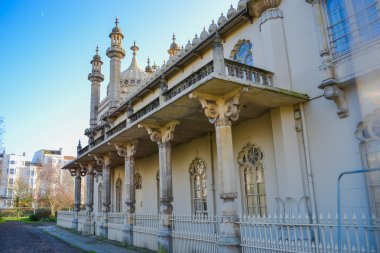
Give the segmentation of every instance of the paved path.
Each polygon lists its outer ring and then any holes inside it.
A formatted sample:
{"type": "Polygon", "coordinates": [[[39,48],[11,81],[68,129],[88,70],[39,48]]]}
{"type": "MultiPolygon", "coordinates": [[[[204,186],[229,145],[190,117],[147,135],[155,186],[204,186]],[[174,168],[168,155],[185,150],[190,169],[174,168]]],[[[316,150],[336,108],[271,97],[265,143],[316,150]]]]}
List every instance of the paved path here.
{"type": "Polygon", "coordinates": [[[15,253],[74,253],[85,252],[78,249],[72,247],[65,243],[50,236],[45,233],[39,228],[30,224],[26,224],[22,222],[7,221],[7,222],[0,223],[0,252],[15,253]]]}
{"type": "Polygon", "coordinates": [[[41,227],[45,232],[76,247],[84,250],[88,252],[105,253],[147,253],[152,251],[131,247],[127,248],[120,245],[113,244],[105,241],[97,240],[95,236],[82,236],[68,231],[54,225],[50,226],[41,227]]]}

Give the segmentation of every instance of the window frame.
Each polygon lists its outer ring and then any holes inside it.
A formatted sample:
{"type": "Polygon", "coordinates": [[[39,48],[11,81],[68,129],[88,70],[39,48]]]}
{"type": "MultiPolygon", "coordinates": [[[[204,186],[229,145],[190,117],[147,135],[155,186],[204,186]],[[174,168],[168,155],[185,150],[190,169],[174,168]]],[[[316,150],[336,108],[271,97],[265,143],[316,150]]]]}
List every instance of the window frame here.
{"type": "Polygon", "coordinates": [[[268,215],[268,209],[267,188],[265,176],[265,170],[264,158],[265,156],[262,148],[257,145],[253,143],[247,143],[241,150],[238,155],[237,163],[238,163],[240,174],[241,184],[241,197],[242,210],[244,210],[244,213],[248,215],[253,215],[262,217],[268,215]],[[260,156],[254,164],[248,161],[246,157],[250,149],[255,149],[260,151],[260,156]],[[261,176],[264,187],[264,191],[262,193],[258,193],[259,186],[257,180],[257,172],[259,168],[263,171],[261,176]],[[251,207],[248,206],[249,202],[247,191],[247,185],[253,185],[253,195],[251,194],[254,199],[250,202],[255,202],[255,205],[251,207]],[[254,172],[253,177],[251,177],[255,179],[252,183],[246,183],[246,170],[250,168],[254,172]],[[264,205],[261,205],[260,196],[264,196],[264,205]],[[253,208],[253,212],[249,211],[253,208]]]}
{"type": "Polygon", "coordinates": [[[119,178],[116,180],[115,187],[115,212],[117,213],[121,213],[122,211],[122,182],[121,178],[119,178]]]}
{"type": "Polygon", "coordinates": [[[207,165],[204,159],[200,158],[201,157],[197,157],[195,158],[194,158],[189,167],[190,183],[191,195],[191,199],[192,213],[196,215],[208,216],[208,205],[207,200],[208,196],[207,191],[207,165]],[[200,180],[199,187],[200,193],[198,194],[196,193],[196,189],[195,185],[197,176],[200,180]],[[203,168],[200,175],[200,171],[196,171],[196,170],[200,164],[204,167],[203,168]],[[195,196],[199,195],[200,197],[198,198],[195,196]],[[199,210],[196,208],[201,207],[199,210]],[[200,205],[197,204],[200,203],[200,205]]]}

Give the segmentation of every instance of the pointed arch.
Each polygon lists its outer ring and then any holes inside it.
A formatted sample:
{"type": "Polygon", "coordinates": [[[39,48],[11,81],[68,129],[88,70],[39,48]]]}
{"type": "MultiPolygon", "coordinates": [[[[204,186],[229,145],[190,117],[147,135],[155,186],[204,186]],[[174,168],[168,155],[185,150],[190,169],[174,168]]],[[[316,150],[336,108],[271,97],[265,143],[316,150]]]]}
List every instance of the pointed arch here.
{"type": "Polygon", "coordinates": [[[202,158],[197,157],[190,163],[189,171],[191,183],[192,201],[192,205],[193,213],[197,215],[207,215],[207,174],[206,172],[207,168],[206,163],[202,158]]]}
{"type": "Polygon", "coordinates": [[[102,196],[103,188],[101,183],[99,183],[98,188],[98,212],[101,213],[102,211],[102,196]]]}
{"type": "Polygon", "coordinates": [[[252,52],[253,44],[250,40],[242,39],[243,40],[238,40],[230,54],[230,59],[247,65],[253,66],[253,54],[252,52]]]}
{"type": "Polygon", "coordinates": [[[255,144],[251,143],[247,143],[240,152],[238,156],[238,162],[241,173],[243,184],[243,188],[244,204],[245,212],[250,215],[263,216],[267,214],[267,210],[266,191],[265,186],[264,165],[263,161],[264,155],[260,147],[255,144]]]}

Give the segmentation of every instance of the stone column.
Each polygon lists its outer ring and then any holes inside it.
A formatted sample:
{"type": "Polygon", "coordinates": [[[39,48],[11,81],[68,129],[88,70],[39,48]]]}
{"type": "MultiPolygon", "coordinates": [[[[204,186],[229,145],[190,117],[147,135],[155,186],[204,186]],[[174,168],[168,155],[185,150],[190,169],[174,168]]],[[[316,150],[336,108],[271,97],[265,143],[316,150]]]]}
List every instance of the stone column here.
{"type": "Polygon", "coordinates": [[[75,172],[75,187],[74,206],[74,217],[72,223],[72,229],[76,231],[78,231],[78,214],[80,210],[81,196],[81,175],[79,167],[75,172]]]}
{"type": "Polygon", "coordinates": [[[201,103],[205,114],[211,123],[215,125],[218,167],[220,198],[222,199],[221,212],[220,235],[218,241],[218,252],[228,253],[233,252],[240,252],[240,229],[237,223],[238,219],[237,206],[236,200],[237,196],[236,173],[233,151],[232,135],[231,128],[231,120],[237,120],[239,116],[240,108],[238,103],[241,89],[240,88],[232,92],[223,96],[214,96],[206,94],[196,93],[190,94],[190,98],[197,98],[201,103]]]}
{"type": "Polygon", "coordinates": [[[134,156],[136,152],[137,146],[137,141],[136,141],[125,144],[113,144],[117,150],[120,156],[124,157],[125,161],[125,204],[126,204],[124,212],[125,216],[124,223],[122,230],[122,240],[124,245],[133,245],[133,215],[135,211],[135,176],[134,178],[135,172],[135,163],[134,156]]]}
{"type": "Polygon", "coordinates": [[[163,126],[143,124],[139,124],[139,127],[143,127],[147,130],[151,140],[157,143],[159,148],[159,164],[160,186],[159,184],[160,192],[160,220],[159,224],[158,247],[158,252],[162,253],[173,252],[172,241],[172,218],[173,208],[172,204],[173,198],[172,179],[171,156],[171,150],[170,141],[173,139],[175,127],[180,122],[175,120],[170,122],[163,126]]]}
{"type": "Polygon", "coordinates": [[[101,220],[100,231],[100,237],[107,239],[108,239],[108,213],[110,212],[111,196],[111,190],[110,169],[111,161],[110,154],[108,154],[101,157],[96,157],[98,156],[93,155],[98,164],[102,166],[103,189],[102,200],[102,213],[103,215],[101,220]]]}
{"type": "Polygon", "coordinates": [[[226,73],[224,59],[224,50],[221,38],[220,37],[218,31],[216,31],[216,32],[212,49],[213,51],[213,59],[214,73],[216,73],[220,75],[225,75],[226,73]]]}
{"type": "Polygon", "coordinates": [[[86,184],[87,188],[86,205],[86,221],[83,227],[82,234],[85,235],[92,235],[95,233],[93,208],[94,194],[94,171],[93,164],[91,163],[85,166],[87,174],[86,180],[87,180],[86,184]]]}

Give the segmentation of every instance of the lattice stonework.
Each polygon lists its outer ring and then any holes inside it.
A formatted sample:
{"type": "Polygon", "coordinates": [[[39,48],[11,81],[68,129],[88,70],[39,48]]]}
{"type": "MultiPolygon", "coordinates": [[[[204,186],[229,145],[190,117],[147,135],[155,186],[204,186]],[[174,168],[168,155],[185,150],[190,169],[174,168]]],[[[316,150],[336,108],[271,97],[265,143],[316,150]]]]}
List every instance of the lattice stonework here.
{"type": "Polygon", "coordinates": [[[252,54],[253,43],[248,40],[242,39],[244,40],[239,40],[235,45],[230,55],[230,59],[235,61],[241,63],[248,65],[253,66],[253,52],[252,54]]]}
{"type": "Polygon", "coordinates": [[[207,175],[206,171],[207,167],[205,161],[197,156],[190,165],[189,170],[190,175],[191,179],[192,190],[193,208],[193,214],[200,214],[204,215],[207,214],[207,186],[206,188],[207,180],[207,175]]]}
{"type": "Polygon", "coordinates": [[[122,182],[120,178],[118,178],[116,182],[116,212],[118,213],[122,211],[122,182]]]}
{"type": "MultiPolygon", "coordinates": [[[[356,138],[361,141],[359,145],[361,150],[361,155],[364,168],[369,169],[376,168],[380,168],[380,107],[372,113],[366,116],[363,121],[358,124],[355,134],[356,138]]],[[[369,189],[368,190],[370,197],[372,212],[376,214],[377,217],[380,217],[380,172],[372,172],[366,174],[369,189]]]]}
{"type": "Polygon", "coordinates": [[[238,162],[241,171],[244,184],[244,189],[245,209],[246,213],[250,215],[263,216],[267,214],[267,210],[266,191],[265,186],[264,167],[263,160],[264,156],[262,151],[259,147],[252,143],[248,143],[241,151],[238,156],[238,162]]]}
{"type": "Polygon", "coordinates": [[[140,174],[141,173],[136,173],[135,176],[135,188],[138,189],[142,189],[142,178],[140,174]]]}

